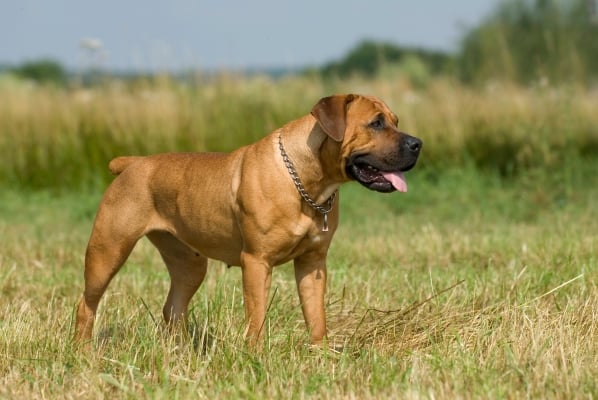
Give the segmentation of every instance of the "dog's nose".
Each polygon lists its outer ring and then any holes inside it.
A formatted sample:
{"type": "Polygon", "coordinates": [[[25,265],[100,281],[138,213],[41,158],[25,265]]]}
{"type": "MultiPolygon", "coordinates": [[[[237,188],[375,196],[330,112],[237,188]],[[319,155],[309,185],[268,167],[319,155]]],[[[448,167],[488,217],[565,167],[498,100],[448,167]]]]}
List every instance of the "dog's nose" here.
{"type": "Polygon", "coordinates": [[[422,146],[422,141],[416,137],[410,136],[407,135],[404,139],[403,143],[404,147],[412,153],[414,154],[418,154],[422,146]]]}

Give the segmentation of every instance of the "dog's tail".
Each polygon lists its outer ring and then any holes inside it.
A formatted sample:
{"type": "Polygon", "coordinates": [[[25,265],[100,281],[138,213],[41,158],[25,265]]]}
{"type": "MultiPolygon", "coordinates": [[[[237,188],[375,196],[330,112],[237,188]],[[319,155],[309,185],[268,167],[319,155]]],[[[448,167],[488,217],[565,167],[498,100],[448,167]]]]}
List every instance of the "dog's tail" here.
{"type": "Polygon", "coordinates": [[[110,172],[114,175],[118,175],[124,171],[129,165],[144,157],[138,156],[123,156],[112,159],[109,164],[109,168],[110,172]]]}

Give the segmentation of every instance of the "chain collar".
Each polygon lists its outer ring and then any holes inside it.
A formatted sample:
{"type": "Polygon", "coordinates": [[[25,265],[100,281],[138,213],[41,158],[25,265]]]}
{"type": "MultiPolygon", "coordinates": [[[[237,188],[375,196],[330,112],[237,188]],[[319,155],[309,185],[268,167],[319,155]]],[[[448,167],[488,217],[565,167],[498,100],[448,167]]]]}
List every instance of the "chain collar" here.
{"type": "Polygon", "coordinates": [[[337,191],[336,191],[326,200],[325,205],[318,205],[309,195],[301,182],[297,172],[293,164],[284,149],[282,142],[281,134],[279,132],[278,140],[279,148],[284,163],[301,197],[316,211],[323,215],[324,221],[322,231],[326,232],[329,230],[328,225],[328,213],[332,210],[337,191]]]}

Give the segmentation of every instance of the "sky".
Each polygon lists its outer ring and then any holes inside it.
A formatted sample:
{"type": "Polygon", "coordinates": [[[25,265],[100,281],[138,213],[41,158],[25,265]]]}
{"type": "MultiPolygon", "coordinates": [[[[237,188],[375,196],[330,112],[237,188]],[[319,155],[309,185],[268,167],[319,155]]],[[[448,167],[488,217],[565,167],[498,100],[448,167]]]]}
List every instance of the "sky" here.
{"type": "Polygon", "coordinates": [[[0,64],[17,65],[23,62],[44,58],[55,59],[71,70],[95,66],[116,70],[178,70],[192,68],[207,69],[296,68],[321,65],[340,58],[363,39],[386,41],[399,45],[451,51],[458,49],[459,42],[466,30],[479,24],[501,0],[294,0],[235,0],[177,0],[165,1],[144,0],[0,0],[0,64]]]}

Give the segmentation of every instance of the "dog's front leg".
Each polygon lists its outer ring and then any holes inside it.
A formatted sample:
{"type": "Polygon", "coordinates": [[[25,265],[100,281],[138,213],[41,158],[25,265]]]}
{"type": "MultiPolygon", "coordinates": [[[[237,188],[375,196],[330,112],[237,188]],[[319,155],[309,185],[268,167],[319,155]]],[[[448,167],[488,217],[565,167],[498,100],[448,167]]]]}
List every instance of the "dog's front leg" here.
{"type": "Polygon", "coordinates": [[[295,276],[304,318],[311,337],[311,343],[315,345],[321,345],[323,340],[326,335],[326,322],[324,301],[326,284],[326,253],[314,252],[302,255],[294,260],[295,276]]]}
{"type": "Polygon", "coordinates": [[[257,344],[263,334],[268,295],[271,283],[272,268],[266,261],[248,253],[243,253],[241,257],[243,289],[245,312],[247,326],[245,336],[249,344],[253,345],[257,344]]]}

